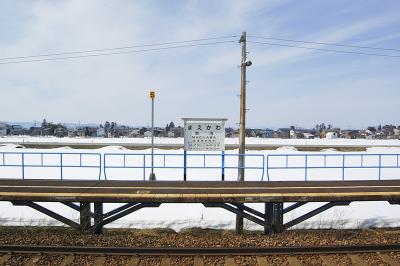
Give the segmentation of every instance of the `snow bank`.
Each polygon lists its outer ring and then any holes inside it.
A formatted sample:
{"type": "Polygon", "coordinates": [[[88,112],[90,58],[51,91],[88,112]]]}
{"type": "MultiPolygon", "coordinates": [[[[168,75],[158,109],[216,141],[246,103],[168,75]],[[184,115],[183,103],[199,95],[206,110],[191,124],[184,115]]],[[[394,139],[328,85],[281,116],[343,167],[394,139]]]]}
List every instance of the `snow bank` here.
{"type": "MultiPolygon", "coordinates": [[[[227,211],[216,208],[206,208],[200,204],[164,204],[157,208],[142,209],[108,226],[113,227],[124,227],[147,228],[164,227],[179,230],[191,227],[201,227],[225,229],[233,229],[235,225],[235,216],[227,211]]],[[[400,205],[391,205],[386,202],[353,202],[350,206],[333,208],[300,224],[295,228],[354,228],[400,226],[400,205]]],[[[7,202],[0,202],[1,214],[0,223],[7,225],[53,225],[58,223],[27,207],[16,207],[7,202]]],[[[82,149],[74,149],[73,152],[97,153],[149,153],[150,149],[135,151],[126,150],[123,146],[113,145],[103,148],[86,150],[82,149]]],[[[201,169],[197,171],[191,170],[189,174],[189,180],[220,180],[220,169],[201,169]]],[[[57,203],[44,203],[43,205],[67,217],[78,220],[80,216],[77,212],[57,203]]],[[[249,151],[248,153],[266,156],[270,154],[305,154],[292,147],[285,147],[275,150],[267,150],[249,151]]],[[[168,171],[161,169],[156,169],[156,175],[158,180],[182,179],[181,169],[173,169],[168,171]]],[[[285,222],[297,217],[322,205],[324,203],[309,203],[293,211],[285,218],[285,222]]],[[[369,147],[366,152],[356,152],[352,154],[373,154],[378,153],[393,154],[400,153],[400,147],[383,147],[369,147]]],[[[173,154],[182,154],[182,149],[176,150],[164,150],[156,149],[156,153],[170,154],[166,157],[167,162],[177,165],[181,164],[181,158],[173,154]]],[[[12,174],[20,175],[20,168],[12,170],[12,167],[1,167],[2,160],[0,155],[0,177],[8,177],[12,174]]],[[[56,174],[44,170],[34,171],[27,169],[25,174],[29,178],[35,178],[47,175],[55,177],[56,174]]],[[[69,147],[49,150],[43,149],[23,149],[24,152],[72,152],[69,147]]],[[[141,180],[143,174],[141,168],[137,176],[132,169],[128,169],[124,179],[141,180]]],[[[11,144],[1,144],[0,151],[10,151],[21,152],[19,145],[11,144]]],[[[246,171],[246,180],[260,180],[261,175],[260,171],[246,171]]],[[[281,144],[285,142],[293,144],[293,140],[273,140],[251,139],[250,143],[263,143],[269,141],[281,144]]],[[[270,173],[273,180],[288,180],[296,174],[289,176],[286,174],[270,173]]],[[[344,143],[359,143],[360,145],[366,141],[333,139],[330,143],[336,142],[338,146],[344,143]]],[[[383,178],[390,177],[400,179],[400,171],[383,172],[383,178]]],[[[318,171],[314,173],[317,179],[327,181],[330,177],[328,173],[318,171]]],[[[237,170],[226,171],[226,180],[236,180],[237,170]]],[[[245,229],[262,229],[261,227],[251,222],[245,221],[245,229]]],[[[175,143],[182,140],[170,139],[157,139],[163,143],[175,143]]],[[[265,210],[263,204],[248,204],[252,207],[261,211],[265,210]]],[[[325,154],[340,153],[331,149],[312,153],[325,154]]],[[[105,212],[121,205],[117,204],[105,204],[105,212]]],[[[58,157],[49,156],[44,159],[55,164],[58,157]]],[[[162,164],[164,159],[160,156],[155,158],[155,165],[162,164]]],[[[238,165],[233,156],[227,160],[227,164],[238,165]]],[[[87,176],[91,178],[98,178],[97,172],[88,172],[87,176]]],[[[56,138],[40,138],[45,142],[61,140],[56,138]]],[[[129,164],[142,163],[133,158],[125,162],[129,164]]],[[[191,163],[195,164],[204,162],[200,159],[193,157],[191,163]]],[[[108,172],[110,178],[123,176],[121,174],[108,172]]],[[[245,161],[251,164],[258,164],[255,157],[245,161]]],[[[398,141],[387,141],[378,143],[388,145],[393,142],[398,146],[398,141]]],[[[86,158],[87,163],[93,163],[96,158],[86,158]]],[[[206,163],[216,164],[218,159],[212,159],[206,163]]],[[[237,154],[237,150],[226,151],[227,154],[237,154]]],[[[72,156],[64,160],[72,162],[76,159],[72,156]]],[[[25,138],[24,142],[30,142],[33,138],[25,138]]],[[[375,170],[370,170],[369,174],[376,175],[375,170]]],[[[299,176],[301,181],[304,175],[300,171],[299,176]]],[[[85,139],[72,139],[76,141],[88,141],[85,139]]],[[[141,143],[150,140],[140,139],[141,143]]],[[[93,143],[101,141],[94,138],[93,143]]],[[[358,162],[348,161],[349,164],[358,162]]],[[[314,140],[306,140],[307,143],[314,140]]],[[[301,142],[294,139],[296,143],[301,142]]],[[[320,143],[320,139],[315,142],[320,143]]]]}

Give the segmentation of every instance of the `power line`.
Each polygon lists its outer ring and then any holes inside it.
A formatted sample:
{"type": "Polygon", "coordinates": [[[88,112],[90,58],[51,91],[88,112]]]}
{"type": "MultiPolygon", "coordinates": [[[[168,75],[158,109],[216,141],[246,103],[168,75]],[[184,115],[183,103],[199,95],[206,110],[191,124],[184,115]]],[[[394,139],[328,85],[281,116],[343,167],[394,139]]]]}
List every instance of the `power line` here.
{"type": "Polygon", "coordinates": [[[195,39],[169,42],[157,43],[137,45],[133,45],[120,47],[104,48],[100,49],[82,50],[78,51],[62,52],[51,53],[34,55],[7,57],[0,58],[1,61],[8,60],[25,59],[30,58],[47,57],[65,55],[78,54],[89,53],[109,51],[120,50],[135,48],[148,47],[161,46],[175,44],[185,43],[198,42],[215,40],[228,39],[236,38],[238,36],[235,35],[231,36],[227,36],[208,38],[195,39]]]}
{"type": "Polygon", "coordinates": [[[366,55],[370,56],[389,57],[393,57],[397,58],[400,57],[400,55],[392,55],[384,54],[368,53],[364,52],[348,51],[332,49],[318,48],[317,48],[301,46],[284,44],[278,43],[256,42],[258,41],[246,41],[250,43],[251,43],[267,45],[276,46],[286,47],[303,49],[312,50],[324,51],[329,52],[333,52],[351,54],[366,55]]]}
{"type": "Polygon", "coordinates": [[[14,61],[4,62],[0,62],[0,65],[13,64],[25,63],[36,62],[47,61],[62,60],[71,59],[84,58],[93,57],[104,56],[113,55],[124,54],[133,53],[146,52],[155,51],[166,50],[182,48],[189,47],[212,45],[228,43],[234,43],[237,41],[219,41],[217,42],[213,42],[203,43],[193,44],[183,45],[171,46],[155,48],[148,49],[132,50],[115,52],[105,53],[94,54],[82,55],[73,56],[59,57],[43,58],[39,59],[25,60],[14,61]]]}
{"type": "Polygon", "coordinates": [[[299,40],[289,39],[277,38],[269,37],[251,36],[247,36],[249,37],[259,39],[263,39],[280,41],[293,42],[303,43],[314,44],[323,45],[334,46],[343,47],[354,48],[365,49],[380,50],[393,51],[400,52],[400,49],[388,48],[379,47],[363,46],[351,45],[345,44],[329,43],[321,42],[309,41],[299,40]]]}

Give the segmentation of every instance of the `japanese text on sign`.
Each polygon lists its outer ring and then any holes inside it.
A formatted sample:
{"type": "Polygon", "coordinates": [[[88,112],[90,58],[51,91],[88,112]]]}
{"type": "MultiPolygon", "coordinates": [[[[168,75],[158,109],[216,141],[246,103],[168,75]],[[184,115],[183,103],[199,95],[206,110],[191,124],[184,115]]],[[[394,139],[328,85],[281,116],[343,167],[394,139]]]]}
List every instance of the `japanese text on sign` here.
{"type": "Polygon", "coordinates": [[[225,132],[224,123],[221,121],[199,122],[191,122],[187,121],[185,125],[185,150],[190,151],[224,151],[224,142],[225,132]]]}

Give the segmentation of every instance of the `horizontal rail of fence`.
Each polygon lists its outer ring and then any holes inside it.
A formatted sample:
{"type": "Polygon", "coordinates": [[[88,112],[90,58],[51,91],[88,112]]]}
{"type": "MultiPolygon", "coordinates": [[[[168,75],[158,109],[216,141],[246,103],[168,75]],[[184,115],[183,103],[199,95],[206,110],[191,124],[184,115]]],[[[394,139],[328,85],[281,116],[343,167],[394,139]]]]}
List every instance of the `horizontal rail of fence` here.
{"type": "Polygon", "coordinates": [[[160,154],[154,154],[154,160],[157,161],[162,160],[159,164],[155,163],[152,167],[150,159],[152,155],[148,153],[108,153],[104,154],[104,159],[103,170],[105,179],[108,179],[107,170],[110,169],[142,169],[142,179],[146,181],[146,170],[153,168],[154,169],[172,169],[183,170],[183,180],[186,180],[186,174],[188,169],[212,169],[216,170],[220,169],[221,173],[221,180],[224,181],[225,177],[225,170],[242,168],[246,170],[260,170],[260,180],[263,180],[265,169],[265,156],[261,154],[228,154],[223,152],[219,154],[190,153],[160,154]],[[238,158],[242,156],[245,158],[256,158],[260,161],[255,165],[246,165],[246,159],[244,167],[239,167],[237,161],[235,166],[225,164],[228,158],[238,158]],[[201,158],[203,162],[199,165],[191,165],[193,158],[201,158]],[[213,159],[213,162],[217,161],[221,164],[218,166],[207,164],[208,159],[213,159]],[[175,158],[182,161],[180,163],[172,162],[168,162],[168,158],[175,158]],[[128,159],[131,158],[135,158],[136,165],[129,164],[128,159]],[[114,163],[118,157],[120,162],[121,163],[114,163]]]}
{"type": "Polygon", "coordinates": [[[346,169],[376,169],[378,173],[377,174],[376,179],[381,180],[382,176],[382,169],[396,169],[400,168],[399,158],[400,154],[271,154],[266,156],[266,172],[267,180],[270,181],[271,177],[271,170],[304,170],[304,179],[306,182],[309,178],[310,170],[321,169],[337,169],[341,170],[340,177],[342,181],[346,180],[346,169]],[[335,164],[327,161],[335,157],[340,164],[335,164]],[[315,160],[320,158],[320,163],[316,165],[315,160]],[[373,164],[366,160],[372,160],[375,159],[373,164]],[[354,163],[354,161],[358,161],[358,163],[354,163]]]}
{"type": "Polygon", "coordinates": [[[51,152],[0,152],[0,167],[6,167],[21,168],[21,173],[20,178],[25,179],[28,171],[26,170],[36,168],[58,168],[59,172],[58,176],[54,178],[63,180],[65,176],[64,171],[65,169],[78,168],[89,168],[98,170],[98,179],[101,180],[102,164],[102,155],[99,153],[81,153],[51,152]],[[87,161],[90,157],[94,161],[90,163],[87,161]]]}

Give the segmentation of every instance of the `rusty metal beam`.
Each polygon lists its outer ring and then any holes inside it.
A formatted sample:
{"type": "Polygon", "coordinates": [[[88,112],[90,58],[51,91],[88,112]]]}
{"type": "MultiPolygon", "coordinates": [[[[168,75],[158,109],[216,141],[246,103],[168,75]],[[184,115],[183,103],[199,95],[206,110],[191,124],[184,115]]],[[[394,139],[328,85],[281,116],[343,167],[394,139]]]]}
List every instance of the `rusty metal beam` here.
{"type": "Polygon", "coordinates": [[[160,203],[139,203],[129,208],[110,217],[106,219],[104,219],[96,225],[99,226],[103,226],[110,223],[115,221],[125,216],[130,214],[143,208],[150,207],[158,207],[162,204],[160,203]]]}
{"type": "Polygon", "coordinates": [[[254,216],[250,214],[246,213],[239,208],[236,208],[229,205],[225,203],[204,203],[202,204],[206,207],[217,207],[222,208],[233,213],[238,215],[239,216],[247,219],[262,226],[267,227],[269,226],[267,225],[265,221],[254,216]]]}
{"type": "Polygon", "coordinates": [[[80,225],[77,223],[46,208],[38,204],[31,201],[12,201],[11,203],[15,206],[26,206],[34,209],[48,216],[65,224],[75,228],[79,228],[80,225]]]}
{"type": "Polygon", "coordinates": [[[309,202],[299,202],[295,203],[283,209],[283,212],[284,214],[296,209],[308,203],[309,202]]]}
{"type": "Polygon", "coordinates": [[[333,207],[338,206],[346,206],[350,204],[352,202],[348,201],[341,201],[337,202],[330,202],[320,207],[301,216],[283,225],[284,229],[286,229],[294,226],[308,219],[325,211],[333,207]]]}

